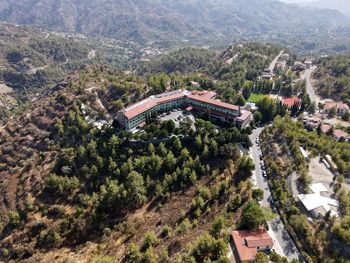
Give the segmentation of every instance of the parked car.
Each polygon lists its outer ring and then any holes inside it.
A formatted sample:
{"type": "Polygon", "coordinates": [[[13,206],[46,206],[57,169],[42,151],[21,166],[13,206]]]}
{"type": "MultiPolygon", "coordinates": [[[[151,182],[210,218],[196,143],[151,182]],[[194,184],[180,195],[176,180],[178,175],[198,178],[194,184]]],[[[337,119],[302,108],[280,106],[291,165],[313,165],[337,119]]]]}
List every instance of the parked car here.
{"type": "Polygon", "coordinates": [[[262,173],[263,177],[267,177],[267,175],[266,171],[263,171],[262,173]]]}

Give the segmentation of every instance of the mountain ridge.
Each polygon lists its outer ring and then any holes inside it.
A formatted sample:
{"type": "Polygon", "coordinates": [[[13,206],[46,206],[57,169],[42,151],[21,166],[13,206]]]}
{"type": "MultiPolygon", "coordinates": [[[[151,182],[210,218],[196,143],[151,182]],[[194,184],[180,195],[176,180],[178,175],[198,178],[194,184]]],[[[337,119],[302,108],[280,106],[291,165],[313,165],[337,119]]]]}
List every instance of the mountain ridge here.
{"type": "Polygon", "coordinates": [[[14,23],[35,25],[50,30],[79,33],[90,35],[127,39],[139,42],[158,42],[163,43],[171,42],[201,40],[214,37],[231,36],[246,34],[264,34],[274,32],[290,31],[295,32],[313,30],[319,26],[326,25],[340,25],[348,22],[338,11],[329,10],[311,10],[272,0],[251,0],[245,1],[241,0],[229,1],[225,0],[215,1],[211,0],[199,1],[195,0],[187,1],[141,0],[121,1],[94,0],[88,2],[75,0],[75,1],[26,0],[19,3],[13,0],[0,0],[0,20],[14,23]]]}

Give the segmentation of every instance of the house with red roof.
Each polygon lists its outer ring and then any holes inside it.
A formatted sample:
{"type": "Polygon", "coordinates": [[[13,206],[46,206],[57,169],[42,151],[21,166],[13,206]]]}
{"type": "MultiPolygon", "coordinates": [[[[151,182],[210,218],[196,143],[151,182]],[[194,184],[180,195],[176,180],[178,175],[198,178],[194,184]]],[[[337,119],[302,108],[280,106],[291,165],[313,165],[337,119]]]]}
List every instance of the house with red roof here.
{"type": "Polygon", "coordinates": [[[239,230],[233,231],[231,236],[233,241],[234,247],[234,254],[237,262],[243,262],[247,261],[250,262],[254,261],[256,256],[259,251],[264,251],[271,250],[274,244],[273,240],[265,229],[259,229],[257,230],[239,230]]]}
{"type": "Polygon", "coordinates": [[[336,141],[348,141],[349,137],[349,134],[346,132],[342,130],[337,129],[333,131],[333,135],[336,141]]]}
{"type": "Polygon", "coordinates": [[[346,114],[346,113],[350,113],[350,109],[348,105],[342,102],[337,103],[335,102],[328,102],[324,105],[323,112],[326,114],[330,114],[330,113],[333,109],[337,115],[342,116],[346,114]]]}
{"type": "Polygon", "coordinates": [[[328,124],[322,124],[321,127],[321,132],[325,134],[327,134],[332,128],[332,126],[328,124]]]}
{"type": "Polygon", "coordinates": [[[302,100],[297,97],[290,97],[288,98],[283,98],[282,100],[282,104],[289,108],[289,109],[293,107],[295,105],[299,105],[300,108],[301,101],[302,100]]]}

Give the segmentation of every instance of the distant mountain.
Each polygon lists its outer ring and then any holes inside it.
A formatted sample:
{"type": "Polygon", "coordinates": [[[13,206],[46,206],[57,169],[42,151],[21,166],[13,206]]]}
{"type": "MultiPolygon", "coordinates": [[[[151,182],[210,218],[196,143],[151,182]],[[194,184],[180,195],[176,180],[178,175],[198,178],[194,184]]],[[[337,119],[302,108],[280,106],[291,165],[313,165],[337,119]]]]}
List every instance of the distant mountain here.
{"type": "Polygon", "coordinates": [[[318,27],[333,25],[339,25],[347,23],[347,18],[337,11],[325,10],[310,10],[273,0],[128,0],[93,0],[89,1],[75,0],[59,0],[55,1],[49,0],[0,0],[0,20],[16,23],[36,25],[50,30],[70,32],[99,36],[104,36],[119,39],[126,39],[144,43],[155,41],[159,43],[178,41],[212,39],[216,37],[256,34],[262,35],[274,32],[303,32],[313,31],[318,27]]]}
{"type": "Polygon", "coordinates": [[[337,10],[350,17],[350,4],[349,0],[320,0],[312,2],[303,4],[305,5],[319,8],[326,9],[332,9],[337,10]]]}

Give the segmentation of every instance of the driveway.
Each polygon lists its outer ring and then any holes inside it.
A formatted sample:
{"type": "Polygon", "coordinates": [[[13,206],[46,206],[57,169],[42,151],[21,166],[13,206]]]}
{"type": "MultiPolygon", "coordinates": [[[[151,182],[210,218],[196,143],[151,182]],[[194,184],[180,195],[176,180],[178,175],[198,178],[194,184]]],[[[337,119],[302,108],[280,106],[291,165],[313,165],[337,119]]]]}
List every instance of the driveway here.
{"type": "MultiPolygon", "coordinates": [[[[275,220],[268,222],[269,228],[269,235],[273,238],[274,242],[274,248],[277,253],[283,256],[288,258],[290,260],[297,259],[301,262],[303,262],[302,258],[298,250],[293,241],[290,237],[289,234],[285,228],[283,223],[279,216],[275,220]]],[[[261,153],[261,149],[257,146],[256,140],[260,135],[263,128],[258,128],[253,131],[250,140],[252,141],[253,145],[250,150],[250,157],[254,160],[255,166],[255,170],[253,173],[253,182],[256,187],[263,189],[264,193],[264,197],[261,203],[262,206],[268,206],[270,205],[268,200],[271,198],[271,193],[269,189],[267,181],[262,175],[262,171],[260,165],[260,160],[259,156],[261,153]]]]}

